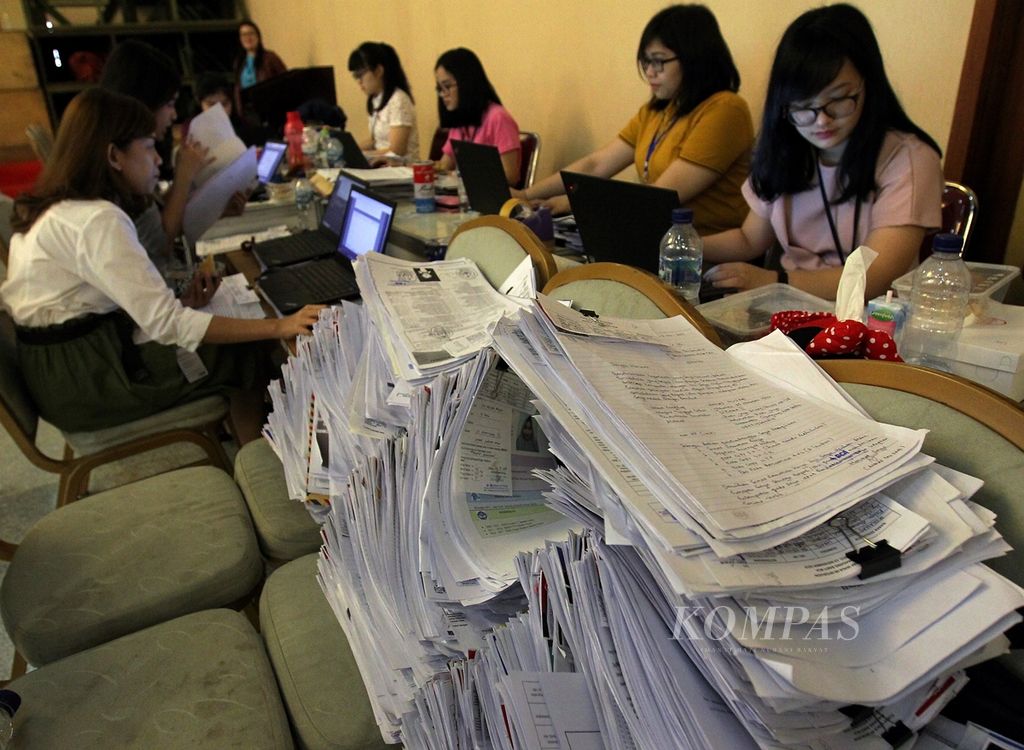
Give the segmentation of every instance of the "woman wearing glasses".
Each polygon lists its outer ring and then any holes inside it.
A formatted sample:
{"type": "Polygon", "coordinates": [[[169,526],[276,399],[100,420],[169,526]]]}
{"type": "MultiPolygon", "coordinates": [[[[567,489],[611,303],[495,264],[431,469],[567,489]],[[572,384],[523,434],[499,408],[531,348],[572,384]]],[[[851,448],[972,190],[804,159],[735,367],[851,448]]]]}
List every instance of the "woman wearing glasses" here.
{"type": "Polygon", "coordinates": [[[349,70],[367,98],[370,137],[359,145],[372,156],[389,155],[417,159],[419,155],[418,131],[414,103],[406,76],[394,48],[383,42],[364,42],[351,53],[348,62],[349,70]]]}
{"type": "MultiPolygon", "coordinates": [[[[698,231],[712,232],[740,226],[748,210],[740,190],[748,174],[754,126],[746,102],[736,94],[741,80],[713,13],[701,5],[675,5],[661,11],[650,20],[643,31],[637,51],[637,61],[652,95],[614,140],[598,150],[568,165],[565,170],[609,178],[633,163],[644,183],[676,190],[681,203],[693,208],[698,231]]],[[[528,200],[540,199],[557,214],[570,210],[560,175],[555,173],[516,196],[528,200]]]]}
{"type": "Polygon", "coordinates": [[[927,230],[940,226],[943,179],[938,145],[906,115],[887,78],[877,42],[867,18],[856,8],[843,4],[810,10],[792,23],[781,40],[771,72],[762,125],[750,177],[742,190],[752,210],[741,228],[705,238],[705,261],[721,263],[705,275],[715,287],[746,289],[780,281],[827,299],[834,299],[846,257],[862,243],[879,253],[868,273],[866,292],[868,299],[885,292],[893,280],[911,268],[927,230]],[[762,257],[776,239],[783,249],[780,272],[741,262],[762,257]]]}
{"type": "Polygon", "coordinates": [[[437,166],[442,170],[452,170],[455,166],[452,140],[463,140],[498,147],[507,180],[511,185],[519,180],[521,151],[518,124],[503,106],[478,57],[468,48],[456,48],[441,54],[435,66],[440,126],[449,130],[449,137],[442,150],[443,155],[437,166]]]}

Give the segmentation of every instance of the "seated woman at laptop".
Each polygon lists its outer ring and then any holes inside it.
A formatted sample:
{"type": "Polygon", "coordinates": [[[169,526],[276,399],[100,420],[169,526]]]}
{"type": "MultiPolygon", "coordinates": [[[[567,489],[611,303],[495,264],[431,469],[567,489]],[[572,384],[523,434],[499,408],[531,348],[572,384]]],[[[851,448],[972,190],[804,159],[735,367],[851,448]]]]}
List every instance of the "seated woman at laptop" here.
{"type": "Polygon", "coordinates": [[[363,92],[367,95],[367,110],[369,118],[369,137],[359,145],[370,156],[394,155],[414,160],[419,158],[419,145],[415,106],[407,79],[396,52],[390,45],[380,42],[364,42],[349,55],[348,68],[363,92]]]}
{"type": "MultiPolygon", "coordinates": [[[[741,80],[713,13],[701,5],[675,5],[658,12],[645,26],[636,52],[641,74],[650,86],[651,98],[610,143],[565,167],[569,171],[609,178],[633,163],[643,183],[676,190],[681,204],[693,208],[698,232],[718,231],[739,226],[748,211],[740,191],[747,174],[754,134],[752,119],[746,102],[736,94],[741,80]]],[[[540,199],[557,214],[570,211],[561,176],[556,173],[513,195],[531,201],[540,199]]]]}
{"type": "Polygon", "coordinates": [[[883,294],[895,279],[914,266],[925,232],[940,225],[943,182],[938,145],[906,115],[887,78],[879,47],[868,20],[858,9],[842,4],[807,11],[791,24],[781,40],[770,75],[762,126],[750,176],[743,189],[751,210],[741,228],[704,238],[704,261],[722,263],[705,274],[714,287],[748,289],[780,281],[827,299],[834,299],[846,257],[862,244],[879,253],[867,274],[866,298],[883,294]],[[783,249],[780,273],[743,262],[761,258],[776,240],[783,249]]]}
{"type": "Polygon", "coordinates": [[[442,53],[435,66],[435,72],[440,126],[449,130],[448,141],[444,144],[438,168],[445,171],[454,169],[455,161],[452,140],[461,140],[498,147],[507,180],[511,186],[519,180],[521,151],[518,124],[503,106],[478,57],[468,48],[456,48],[442,53]]]}
{"type": "Polygon", "coordinates": [[[78,95],[65,110],[49,161],[34,190],[15,200],[8,270],[0,293],[17,326],[19,365],[42,417],[65,431],[92,430],[116,426],[213,393],[231,396],[232,418],[241,444],[259,436],[263,420],[262,399],[266,372],[261,373],[261,348],[252,346],[214,346],[303,335],[317,318],[319,307],[308,307],[291,316],[272,320],[247,320],[219,317],[190,308],[206,305],[216,285],[209,279],[202,280],[181,300],[175,299],[140,245],[128,211],[150,200],[161,161],[154,147],[154,116],[141,102],[95,87],[78,95]]]}

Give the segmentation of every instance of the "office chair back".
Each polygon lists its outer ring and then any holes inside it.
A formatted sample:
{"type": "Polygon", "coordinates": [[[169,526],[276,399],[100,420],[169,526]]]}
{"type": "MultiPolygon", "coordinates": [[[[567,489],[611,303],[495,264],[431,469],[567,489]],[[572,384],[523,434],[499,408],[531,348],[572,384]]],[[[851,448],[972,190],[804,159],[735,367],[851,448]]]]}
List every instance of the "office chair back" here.
{"type": "Polygon", "coordinates": [[[555,275],[543,289],[543,293],[556,299],[573,302],[576,307],[612,317],[636,319],[651,319],[681,315],[695,327],[706,338],[717,346],[723,346],[720,337],[708,321],[690,304],[675,293],[667,284],[650,272],[618,263],[599,262],[576,266],[562,271],[555,275]]]}
{"type": "Polygon", "coordinates": [[[523,190],[533,185],[539,160],[540,145],[540,138],[538,133],[529,131],[520,131],[520,145],[521,149],[520,160],[520,173],[518,181],[513,187],[523,190]]]}
{"type": "MultiPolygon", "coordinates": [[[[978,208],[978,198],[974,191],[965,185],[947,180],[944,186],[942,197],[942,216],[941,231],[956,234],[962,238],[965,256],[978,208]]],[[[925,237],[919,252],[919,260],[923,260],[931,254],[935,232],[930,232],[925,237]]]]}
{"type": "Polygon", "coordinates": [[[542,288],[556,272],[555,262],[549,250],[528,227],[518,221],[497,215],[488,215],[463,223],[453,235],[446,254],[447,259],[467,257],[475,261],[490,284],[497,289],[528,254],[531,258],[535,269],[538,289],[542,288]]]}

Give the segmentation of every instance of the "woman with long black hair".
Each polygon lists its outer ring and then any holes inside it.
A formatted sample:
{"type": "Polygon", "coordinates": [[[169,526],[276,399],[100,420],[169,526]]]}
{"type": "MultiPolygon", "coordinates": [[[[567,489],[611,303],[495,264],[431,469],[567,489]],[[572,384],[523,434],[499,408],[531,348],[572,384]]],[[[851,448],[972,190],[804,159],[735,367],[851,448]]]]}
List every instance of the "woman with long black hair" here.
{"type": "Polygon", "coordinates": [[[392,155],[414,159],[419,158],[419,142],[415,106],[408,81],[397,54],[392,46],[382,42],[364,42],[349,55],[348,68],[361,89],[367,96],[367,111],[369,119],[369,138],[360,145],[363,150],[373,156],[392,155]]]}

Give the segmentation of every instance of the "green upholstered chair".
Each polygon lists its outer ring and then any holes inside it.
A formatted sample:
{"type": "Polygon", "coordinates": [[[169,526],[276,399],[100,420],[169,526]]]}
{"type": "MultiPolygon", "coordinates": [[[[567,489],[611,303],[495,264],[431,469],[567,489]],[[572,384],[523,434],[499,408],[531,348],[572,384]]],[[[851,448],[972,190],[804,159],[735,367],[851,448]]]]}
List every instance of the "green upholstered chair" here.
{"type": "Polygon", "coordinates": [[[954,375],[904,364],[861,360],[824,360],[819,363],[877,420],[899,425],[930,430],[922,449],[943,464],[983,479],[986,484],[972,499],[997,514],[996,528],[1015,550],[1006,556],[987,561],[991,567],[1019,585],[1024,585],[1024,428],[1024,412],[1017,404],[987,388],[954,375]]]}
{"type": "Polygon", "coordinates": [[[8,687],[20,693],[23,702],[15,718],[12,750],[96,749],[131,748],[150,750],[181,748],[212,750],[285,750],[294,746],[264,646],[248,620],[238,612],[219,609],[189,614],[59,660],[14,680],[8,687]]]}
{"type": "Polygon", "coordinates": [[[263,562],[244,501],[231,477],[213,466],[181,469],[102,492],[44,515],[17,547],[0,588],[0,606],[5,626],[19,654],[37,667],[175,617],[211,607],[245,605],[263,577],[263,562]]]}
{"type": "Polygon", "coordinates": [[[266,581],[260,600],[260,628],[298,746],[304,750],[364,750],[386,747],[375,720],[363,682],[343,631],[316,579],[318,555],[308,555],[281,566],[266,581]]]}
{"type": "Polygon", "coordinates": [[[320,528],[303,505],[289,497],[281,461],[264,438],[251,442],[239,450],[235,460],[235,479],[241,490],[251,515],[261,550],[267,558],[277,561],[288,561],[317,551],[321,545],[320,528]]]}
{"type": "Polygon", "coordinates": [[[229,471],[229,463],[217,436],[220,424],[228,414],[228,401],[220,396],[212,396],[177,406],[142,419],[105,429],[91,432],[62,432],[65,443],[64,455],[60,459],[47,455],[36,445],[39,415],[18,368],[13,322],[7,313],[0,311],[0,422],[29,461],[38,468],[59,474],[58,506],[76,500],[87,492],[90,473],[99,466],[131,456],[179,443],[190,443],[199,447],[205,454],[205,462],[229,471]]]}
{"type": "Polygon", "coordinates": [[[571,301],[577,309],[589,310],[610,317],[634,319],[654,319],[681,315],[690,322],[708,339],[718,346],[722,345],[719,336],[710,324],[697,310],[657,277],[647,271],[618,263],[601,262],[582,265],[559,272],[543,287],[543,293],[558,300],[571,301]]]}
{"type": "Polygon", "coordinates": [[[474,260],[491,285],[497,288],[522,261],[528,255],[532,257],[537,279],[537,288],[541,289],[556,272],[555,260],[547,248],[532,231],[520,222],[501,216],[483,216],[461,224],[453,235],[446,253],[446,259],[469,258],[474,260]]]}

